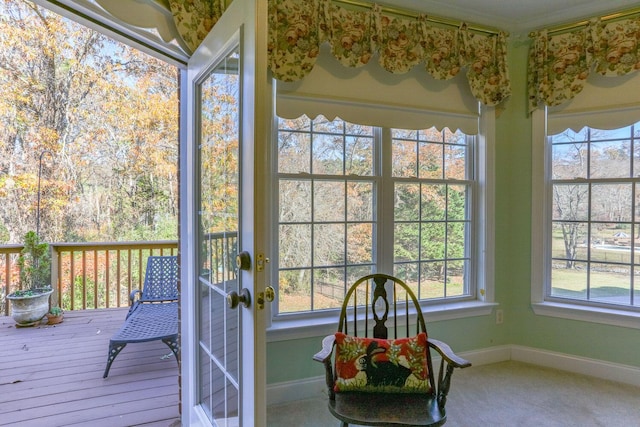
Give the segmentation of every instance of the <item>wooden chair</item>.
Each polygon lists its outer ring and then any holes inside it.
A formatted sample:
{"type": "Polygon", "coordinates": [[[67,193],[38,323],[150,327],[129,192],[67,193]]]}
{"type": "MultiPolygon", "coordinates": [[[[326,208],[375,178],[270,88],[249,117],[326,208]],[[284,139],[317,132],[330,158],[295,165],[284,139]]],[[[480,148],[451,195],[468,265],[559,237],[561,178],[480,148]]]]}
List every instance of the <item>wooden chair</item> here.
{"type": "Polygon", "coordinates": [[[463,368],[471,366],[470,362],[454,354],[447,344],[426,336],[427,329],[417,300],[410,288],[400,279],[384,274],[372,274],[359,279],[347,291],[341,310],[338,326],[338,333],[323,338],[322,349],[313,359],[324,364],[329,396],[328,410],[346,426],[350,424],[373,426],[439,426],[446,422],[445,406],[454,368],[463,368]],[[441,357],[437,383],[434,382],[431,349],[441,357]]]}

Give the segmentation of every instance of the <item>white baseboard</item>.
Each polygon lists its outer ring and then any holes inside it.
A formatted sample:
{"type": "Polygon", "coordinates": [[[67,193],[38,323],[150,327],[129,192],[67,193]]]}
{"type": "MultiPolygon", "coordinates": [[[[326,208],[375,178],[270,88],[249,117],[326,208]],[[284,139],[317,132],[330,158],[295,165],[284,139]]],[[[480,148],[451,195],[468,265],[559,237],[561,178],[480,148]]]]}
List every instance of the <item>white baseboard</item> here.
{"type": "MultiPolygon", "coordinates": [[[[512,360],[574,373],[586,375],[636,386],[640,386],[640,368],[593,359],[586,358],[529,347],[514,345],[505,345],[459,353],[459,355],[470,361],[474,366],[478,366],[512,360]]],[[[297,400],[326,396],[326,385],[324,376],[271,384],[267,385],[267,406],[282,404],[297,400]]],[[[438,366],[440,360],[433,358],[434,367],[438,366]]]]}
{"type": "Polygon", "coordinates": [[[511,348],[511,360],[532,364],[595,377],[603,379],[627,384],[635,386],[640,386],[640,368],[633,366],[620,364],[594,359],[587,358],[528,347],[513,345],[511,348]]]}

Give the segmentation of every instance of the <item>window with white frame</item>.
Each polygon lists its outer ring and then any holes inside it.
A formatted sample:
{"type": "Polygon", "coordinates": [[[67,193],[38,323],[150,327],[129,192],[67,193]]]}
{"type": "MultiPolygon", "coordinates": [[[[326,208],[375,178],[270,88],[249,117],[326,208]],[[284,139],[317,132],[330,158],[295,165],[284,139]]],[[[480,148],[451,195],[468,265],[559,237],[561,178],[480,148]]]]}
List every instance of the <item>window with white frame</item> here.
{"type": "Polygon", "coordinates": [[[547,137],[548,166],[546,192],[547,201],[546,256],[547,269],[544,300],[628,309],[640,308],[640,257],[637,249],[640,244],[640,121],[632,125],[609,130],[585,127],[579,131],[569,129],[547,137]]]}
{"type": "Polygon", "coordinates": [[[396,275],[412,287],[417,297],[426,303],[473,300],[484,283],[478,279],[480,244],[478,229],[480,202],[477,136],[437,129],[409,130],[382,128],[349,123],[339,119],[331,121],[321,116],[311,119],[304,116],[297,119],[278,119],[275,187],[278,193],[277,266],[279,287],[276,314],[306,313],[339,308],[347,287],[359,277],[374,272],[384,272],[396,275]]]}

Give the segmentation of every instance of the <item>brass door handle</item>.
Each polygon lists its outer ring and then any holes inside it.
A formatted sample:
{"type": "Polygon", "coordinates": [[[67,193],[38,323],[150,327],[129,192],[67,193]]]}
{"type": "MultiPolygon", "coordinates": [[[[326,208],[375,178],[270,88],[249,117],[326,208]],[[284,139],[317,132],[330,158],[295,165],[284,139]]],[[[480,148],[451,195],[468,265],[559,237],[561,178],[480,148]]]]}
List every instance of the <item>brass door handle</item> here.
{"type": "Polygon", "coordinates": [[[274,301],[275,297],[275,291],[273,287],[271,286],[267,286],[264,292],[260,292],[258,295],[257,300],[257,308],[260,310],[264,309],[265,301],[271,302],[274,301]]]}

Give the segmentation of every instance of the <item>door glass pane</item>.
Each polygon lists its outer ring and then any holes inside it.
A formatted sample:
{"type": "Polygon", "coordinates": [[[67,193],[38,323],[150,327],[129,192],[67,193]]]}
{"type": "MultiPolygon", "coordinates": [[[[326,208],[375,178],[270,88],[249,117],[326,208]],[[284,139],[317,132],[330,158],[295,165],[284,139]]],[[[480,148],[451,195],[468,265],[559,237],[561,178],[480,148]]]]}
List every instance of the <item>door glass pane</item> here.
{"type": "Polygon", "coordinates": [[[214,426],[237,426],[239,412],[238,365],[239,322],[240,310],[232,310],[227,306],[226,297],[232,291],[238,292],[241,287],[236,276],[235,261],[238,246],[239,216],[239,175],[240,153],[239,147],[240,93],[238,48],[231,52],[215,67],[199,86],[199,128],[197,182],[199,186],[196,198],[196,208],[199,224],[198,243],[199,288],[199,365],[199,401],[214,426]]]}

